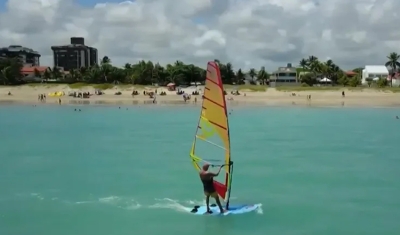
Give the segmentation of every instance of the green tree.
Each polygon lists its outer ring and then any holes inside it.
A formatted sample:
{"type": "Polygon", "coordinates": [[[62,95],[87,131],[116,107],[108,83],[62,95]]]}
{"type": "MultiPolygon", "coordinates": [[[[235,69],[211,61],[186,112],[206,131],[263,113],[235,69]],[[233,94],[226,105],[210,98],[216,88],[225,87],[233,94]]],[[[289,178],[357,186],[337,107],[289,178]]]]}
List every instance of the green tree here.
{"type": "Polygon", "coordinates": [[[349,80],[347,76],[346,75],[342,75],[338,80],[338,84],[345,86],[347,86],[349,84],[349,80]]]}
{"type": "Polygon", "coordinates": [[[380,78],[377,82],[377,86],[381,88],[382,88],[388,85],[387,79],[383,78],[380,78]]]}
{"type": "MultiPolygon", "coordinates": [[[[385,66],[387,66],[391,67],[392,71],[393,74],[397,72],[398,68],[400,67],[400,63],[399,61],[400,57],[397,53],[393,52],[387,56],[388,61],[385,64],[385,66]]],[[[391,78],[391,87],[393,83],[391,78]]]]}
{"type": "Polygon", "coordinates": [[[314,74],[308,73],[310,74],[306,74],[301,77],[301,83],[306,85],[308,86],[312,86],[317,83],[316,77],[314,76],[312,75],[314,74]]]}
{"type": "MultiPolygon", "coordinates": [[[[116,84],[121,83],[127,83],[145,85],[157,84],[162,85],[172,82],[178,85],[187,85],[200,82],[204,84],[206,76],[206,70],[202,67],[182,61],[176,61],[173,63],[163,66],[153,61],[147,61],[143,60],[134,62],[130,61],[122,66],[116,66],[112,64],[113,59],[108,56],[104,56],[99,63],[90,67],[83,67],[71,70],[66,75],[57,68],[52,68],[44,72],[41,77],[45,80],[50,80],[54,79],[70,83],[80,82],[101,84],[102,83],[116,84]]],[[[308,75],[300,78],[301,82],[309,86],[311,86],[317,83],[317,78],[327,77],[335,83],[338,83],[344,86],[349,85],[350,80],[343,79],[344,74],[340,67],[331,60],[321,61],[315,56],[312,55],[299,61],[303,71],[309,71],[308,75]]],[[[235,68],[229,61],[222,61],[215,59],[219,66],[223,83],[228,84],[243,84],[245,79],[245,74],[252,78],[251,81],[253,85],[257,81],[262,84],[267,84],[270,75],[263,66],[258,72],[253,67],[246,73],[240,68],[235,68]]],[[[22,65],[18,59],[5,59],[0,61],[0,84],[19,84],[23,82],[21,72],[22,65]]]]}
{"type": "Polygon", "coordinates": [[[352,77],[349,81],[349,85],[352,87],[357,87],[360,83],[361,82],[358,76],[356,76],[352,77]]]}
{"type": "Polygon", "coordinates": [[[0,79],[2,84],[7,85],[12,85],[23,84],[23,79],[22,81],[23,76],[21,72],[21,70],[23,66],[21,62],[18,58],[11,58],[7,59],[4,59],[0,60],[0,79]]]}
{"type": "Polygon", "coordinates": [[[248,74],[251,78],[252,79],[251,82],[253,84],[255,84],[255,80],[254,77],[256,77],[257,73],[257,71],[253,68],[251,68],[248,73],[248,74]]]}
{"type": "Polygon", "coordinates": [[[266,71],[264,66],[262,67],[261,68],[257,75],[257,80],[263,85],[265,85],[268,78],[269,78],[269,74],[266,71]]]}
{"type": "Polygon", "coordinates": [[[235,78],[236,82],[235,83],[239,85],[242,84],[244,84],[245,76],[245,74],[241,71],[243,70],[239,69],[236,74],[236,80],[235,78]]]}

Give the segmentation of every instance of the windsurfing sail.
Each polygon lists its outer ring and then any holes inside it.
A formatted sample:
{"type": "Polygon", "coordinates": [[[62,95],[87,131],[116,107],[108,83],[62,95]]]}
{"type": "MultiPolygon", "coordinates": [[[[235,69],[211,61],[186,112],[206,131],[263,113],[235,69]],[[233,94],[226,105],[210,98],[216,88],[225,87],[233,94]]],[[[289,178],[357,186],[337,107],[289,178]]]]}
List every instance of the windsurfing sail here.
{"type": "Polygon", "coordinates": [[[214,179],[214,187],[221,198],[223,198],[226,203],[226,207],[228,207],[232,180],[232,175],[233,165],[231,160],[230,147],[230,140],[228,119],[226,101],[222,81],[218,64],[215,62],[208,62],[206,76],[202,106],[199,121],[196,130],[196,132],[190,155],[193,164],[196,170],[200,171],[202,164],[207,163],[220,166],[225,165],[219,176],[214,179]]]}

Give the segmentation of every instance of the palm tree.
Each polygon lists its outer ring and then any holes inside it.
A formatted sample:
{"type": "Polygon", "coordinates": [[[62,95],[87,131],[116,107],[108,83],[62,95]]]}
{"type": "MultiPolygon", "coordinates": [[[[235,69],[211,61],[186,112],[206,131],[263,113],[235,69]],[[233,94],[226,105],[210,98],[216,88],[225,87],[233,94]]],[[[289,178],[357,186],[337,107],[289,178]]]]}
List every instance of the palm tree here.
{"type": "Polygon", "coordinates": [[[51,68],[47,69],[49,70],[49,74],[47,74],[51,76],[47,77],[45,78],[48,79],[50,78],[54,80],[59,80],[63,79],[63,75],[58,67],[52,67],[54,68],[49,69],[51,68]]]}
{"type": "Polygon", "coordinates": [[[111,59],[107,56],[104,56],[101,60],[100,64],[110,64],[111,63],[111,59]]]}
{"type": "Polygon", "coordinates": [[[310,56],[309,56],[308,60],[307,58],[308,64],[309,65],[314,62],[319,60],[318,59],[316,56],[312,55],[310,56]]]}
{"type": "Polygon", "coordinates": [[[244,82],[245,76],[241,69],[239,69],[236,74],[236,85],[242,84],[244,82]]]}
{"type": "Polygon", "coordinates": [[[68,78],[69,78],[71,82],[75,82],[79,80],[80,79],[79,75],[80,75],[78,70],[72,69],[69,72],[68,78]]]}
{"type": "Polygon", "coordinates": [[[300,67],[302,67],[303,70],[305,70],[308,64],[308,61],[307,60],[303,58],[304,59],[301,59],[299,63],[300,67]]]}
{"type": "Polygon", "coordinates": [[[252,83],[256,82],[255,81],[254,78],[257,74],[256,70],[253,68],[251,68],[248,73],[249,75],[252,79],[252,83]]]}
{"type": "Polygon", "coordinates": [[[400,67],[400,63],[397,61],[400,59],[400,55],[394,52],[391,52],[387,57],[388,61],[385,64],[385,66],[390,66],[392,68],[392,72],[391,87],[393,83],[392,81],[393,79],[393,75],[397,72],[397,68],[399,68],[400,67]]]}
{"type": "Polygon", "coordinates": [[[130,63],[126,63],[124,66],[124,69],[128,70],[132,68],[132,65],[130,63]]]}
{"type": "Polygon", "coordinates": [[[1,70],[1,75],[3,79],[4,85],[7,85],[8,81],[8,76],[7,74],[10,69],[10,67],[8,66],[1,70]]]}
{"type": "Polygon", "coordinates": [[[223,81],[228,84],[232,84],[235,77],[235,75],[232,64],[228,62],[225,66],[222,66],[224,70],[223,69],[224,74],[223,77],[224,75],[224,79],[223,81]]]}
{"type": "Polygon", "coordinates": [[[317,57],[313,56],[309,56],[308,60],[307,61],[308,67],[312,73],[314,77],[321,73],[322,66],[317,57]]]}
{"type": "Polygon", "coordinates": [[[196,78],[197,76],[199,71],[196,68],[193,64],[191,64],[187,66],[186,70],[188,77],[189,75],[190,82],[188,83],[190,83],[194,82],[197,87],[196,78]]]}
{"type": "Polygon", "coordinates": [[[396,54],[398,53],[393,52],[391,53],[387,56],[388,62],[385,63],[385,66],[390,66],[395,72],[400,66],[400,62],[397,61],[400,59],[400,55],[396,54]]]}
{"type": "Polygon", "coordinates": [[[51,79],[51,69],[46,69],[43,75],[43,79],[47,81],[50,79],[51,79]]]}
{"type": "MultiPolygon", "coordinates": [[[[304,59],[301,59],[299,63],[300,67],[302,67],[302,71],[304,75],[306,69],[308,65],[308,61],[307,60],[303,58],[304,59]]],[[[297,76],[296,78],[296,82],[298,82],[297,80],[297,76]]],[[[301,77],[299,76],[298,76],[299,78],[301,77]]]]}
{"type": "Polygon", "coordinates": [[[266,83],[267,78],[268,80],[268,73],[266,71],[264,66],[263,65],[257,75],[257,80],[261,82],[262,85],[265,85],[266,83]]]}

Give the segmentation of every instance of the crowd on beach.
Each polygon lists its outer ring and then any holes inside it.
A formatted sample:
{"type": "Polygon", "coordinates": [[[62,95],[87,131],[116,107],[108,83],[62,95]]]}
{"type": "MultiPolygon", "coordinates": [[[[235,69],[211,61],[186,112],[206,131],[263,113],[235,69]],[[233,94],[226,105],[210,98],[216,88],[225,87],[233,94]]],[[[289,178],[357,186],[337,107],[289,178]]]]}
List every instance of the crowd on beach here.
{"type": "MultiPolygon", "coordinates": [[[[34,103],[34,95],[40,103],[52,104],[53,103],[77,104],[125,104],[129,105],[136,104],[199,104],[199,99],[201,102],[204,87],[199,86],[195,89],[184,88],[175,90],[170,90],[163,87],[151,88],[130,87],[126,88],[116,86],[109,89],[101,90],[90,87],[85,87],[78,89],[72,89],[65,85],[59,85],[55,86],[31,86],[9,87],[0,87],[0,102],[34,103]]],[[[352,90],[347,88],[332,90],[309,90],[283,91],[273,88],[269,88],[263,91],[254,91],[247,89],[231,89],[229,87],[225,90],[226,100],[232,105],[296,105],[321,106],[400,106],[400,93],[368,89],[364,90],[352,90]]]]}
{"type": "Polygon", "coordinates": [[[45,102],[46,100],[46,94],[39,94],[38,96],[38,100],[41,102],[45,102]]]}

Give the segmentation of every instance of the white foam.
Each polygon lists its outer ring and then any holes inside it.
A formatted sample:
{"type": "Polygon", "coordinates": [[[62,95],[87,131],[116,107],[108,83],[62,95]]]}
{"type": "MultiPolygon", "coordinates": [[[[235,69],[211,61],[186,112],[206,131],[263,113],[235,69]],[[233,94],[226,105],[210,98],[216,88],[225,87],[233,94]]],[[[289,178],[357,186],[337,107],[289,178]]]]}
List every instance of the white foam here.
{"type": "MultiPolygon", "coordinates": [[[[185,203],[191,205],[205,205],[206,203],[205,199],[201,200],[202,201],[198,200],[186,200],[185,203]]],[[[232,200],[236,200],[238,198],[236,197],[230,197],[231,202],[232,200]]],[[[215,202],[214,203],[212,198],[210,201],[210,204],[216,203],[215,202]]]]}
{"type": "Polygon", "coordinates": [[[112,204],[117,202],[121,199],[117,196],[108,196],[110,197],[99,198],[98,200],[99,202],[112,204]]]}
{"type": "Polygon", "coordinates": [[[34,197],[40,200],[44,200],[44,197],[42,196],[38,193],[33,193],[29,194],[33,197],[34,197]]]}
{"type": "MultiPolygon", "coordinates": [[[[102,197],[94,200],[90,200],[74,201],[63,200],[57,197],[54,197],[47,199],[53,201],[59,201],[65,203],[78,205],[91,204],[102,204],[110,206],[114,206],[118,208],[126,210],[149,209],[171,209],[180,212],[189,212],[193,209],[193,205],[205,205],[205,200],[194,200],[192,199],[179,201],[174,199],[168,198],[155,199],[156,203],[152,204],[143,205],[141,204],[133,198],[127,197],[122,197],[114,195],[110,195],[112,196],[102,197]]],[[[45,200],[45,197],[40,194],[41,193],[33,193],[25,194],[40,200],[45,200]]],[[[263,214],[260,203],[257,212],[259,214],[263,214]]],[[[232,200],[237,198],[231,197],[232,200]]],[[[211,200],[210,203],[214,203],[211,200]]]]}
{"type": "Polygon", "coordinates": [[[263,214],[262,205],[263,204],[255,204],[259,207],[256,209],[256,213],[259,214],[263,214]]]}
{"type": "Polygon", "coordinates": [[[79,202],[75,202],[75,204],[84,204],[93,203],[96,201],[77,201],[79,202]]]}
{"type": "Polygon", "coordinates": [[[136,210],[140,208],[141,208],[141,204],[137,203],[135,203],[131,205],[126,206],[128,207],[126,207],[122,209],[132,210],[136,210]]]}
{"type": "Polygon", "coordinates": [[[161,199],[155,199],[155,200],[160,202],[153,205],[148,206],[148,208],[155,209],[172,209],[179,212],[188,212],[188,207],[184,206],[185,205],[180,204],[178,200],[176,200],[168,198],[165,198],[161,199]]]}
{"type": "Polygon", "coordinates": [[[206,203],[205,200],[199,201],[201,200],[188,200],[184,202],[190,205],[202,205],[206,203]]]}

